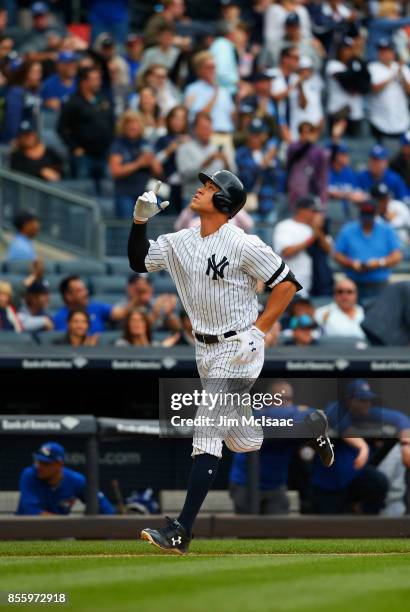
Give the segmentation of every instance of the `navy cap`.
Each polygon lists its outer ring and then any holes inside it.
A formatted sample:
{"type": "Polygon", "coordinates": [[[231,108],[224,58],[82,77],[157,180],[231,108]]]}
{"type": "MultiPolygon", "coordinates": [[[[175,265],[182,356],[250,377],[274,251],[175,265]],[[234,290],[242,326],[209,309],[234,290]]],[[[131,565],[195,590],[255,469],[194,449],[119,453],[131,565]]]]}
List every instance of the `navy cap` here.
{"type": "Polygon", "coordinates": [[[286,18],[285,22],[285,26],[289,26],[290,27],[295,26],[299,26],[300,24],[300,19],[299,15],[295,12],[290,12],[286,18]]]}
{"type": "Polygon", "coordinates": [[[335,155],[340,153],[343,154],[347,154],[349,153],[349,149],[347,145],[343,143],[331,143],[328,145],[328,149],[335,155]]]}
{"type": "Polygon", "coordinates": [[[296,209],[308,209],[312,210],[316,212],[322,212],[322,207],[319,200],[314,196],[308,195],[299,198],[296,204],[296,209]]]}
{"type": "Polygon", "coordinates": [[[384,37],[378,40],[376,45],[378,49],[394,49],[394,45],[392,40],[384,37]]]}
{"type": "Polygon", "coordinates": [[[254,118],[251,122],[248,127],[248,132],[251,134],[261,134],[266,133],[270,130],[269,129],[265,122],[259,118],[254,118]]]}
{"type": "Polygon", "coordinates": [[[390,194],[390,192],[388,186],[384,183],[378,183],[372,187],[371,192],[370,191],[371,196],[377,200],[387,198],[390,194]]]}
{"type": "Polygon", "coordinates": [[[379,144],[377,144],[373,146],[369,152],[369,157],[373,159],[381,160],[385,160],[388,159],[388,152],[386,148],[379,144]]]}
{"type": "Polygon", "coordinates": [[[410,130],[407,131],[401,135],[400,140],[400,144],[403,145],[410,145],[410,130]]]}
{"type": "Polygon", "coordinates": [[[340,48],[345,47],[353,47],[354,45],[354,39],[348,36],[344,36],[341,41],[339,45],[340,48]]]}
{"type": "Polygon", "coordinates": [[[113,37],[109,34],[108,33],[101,37],[100,41],[101,47],[106,48],[108,48],[114,46],[114,41],[113,37]]]}
{"type": "Polygon", "coordinates": [[[143,38],[141,34],[135,33],[131,33],[127,35],[125,43],[127,45],[131,45],[137,42],[142,42],[143,40],[143,38]]]}
{"type": "Polygon", "coordinates": [[[59,53],[58,58],[58,63],[73,63],[77,61],[78,57],[76,53],[70,50],[64,50],[59,53]]]}
{"type": "Polygon", "coordinates": [[[47,294],[50,292],[50,287],[48,282],[43,280],[39,280],[32,283],[27,287],[26,292],[28,294],[34,295],[47,294]]]}
{"type": "Polygon", "coordinates": [[[65,455],[65,451],[62,445],[58,444],[60,443],[50,441],[43,444],[33,456],[35,460],[40,462],[47,463],[52,463],[58,461],[64,462],[65,455]]]}
{"type": "Polygon", "coordinates": [[[239,108],[239,113],[246,114],[251,114],[256,110],[255,105],[248,101],[245,100],[240,103],[239,108]]]}
{"type": "Polygon", "coordinates": [[[350,382],[347,386],[346,390],[348,398],[365,399],[374,399],[377,395],[373,392],[372,392],[369,384],[366,380],[362,379],[357,379],[350,382]]]}
{"type": "Polygon", "coordinates": [[[32,122],[28,121],[29,120],[25,120],[20,123],[18,131],[18,136],[19,136],[31,133],[36,132],[36,130],[32,122]]]}
{"type": "Polygon", "coordinates": [[[44,2],[39,1],[32,4],[31,9],[33,16],[38,16],[43,15],[49,13],[49,9],[48,4],[44,2]]]}

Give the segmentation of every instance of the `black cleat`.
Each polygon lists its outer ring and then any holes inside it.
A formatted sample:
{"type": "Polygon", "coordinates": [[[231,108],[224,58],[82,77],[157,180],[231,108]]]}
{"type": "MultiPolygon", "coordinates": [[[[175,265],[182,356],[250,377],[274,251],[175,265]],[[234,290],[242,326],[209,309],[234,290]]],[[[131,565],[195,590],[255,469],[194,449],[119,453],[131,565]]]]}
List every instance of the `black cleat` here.
{"type": "Polygon", "coordinates": [[[316,411],[306,416],[305,422],[311,431],[314,439],[313,446],[325,467],[331,467],[334,462],[335,458],[332,444],[328,435],[328,421],[324,412],[320,410],[316,410],[316,411]]]}
{"type": "Polygon", "coordinates": [[[141,531],[140,538],[167,552],[177,554],[183,555],[187,553],[191,539],[187,534],[184,527],[175,519],[173,520],[168,517],[165,517],[168,524],[165,528],[156,529],[146,528],[141,531]]]}

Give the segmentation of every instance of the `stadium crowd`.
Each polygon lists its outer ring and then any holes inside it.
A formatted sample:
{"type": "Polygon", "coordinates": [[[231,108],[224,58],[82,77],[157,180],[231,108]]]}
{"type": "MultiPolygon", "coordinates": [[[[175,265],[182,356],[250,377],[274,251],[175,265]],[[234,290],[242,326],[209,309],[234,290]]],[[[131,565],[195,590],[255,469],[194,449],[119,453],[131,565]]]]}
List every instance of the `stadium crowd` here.
{"type": "MultiPolygon", "coordinates": [[[[246,207],[233,221],[248,232],[255,231],[285,259],[303,285],[303,292],[280,324],[268,334],[267,345],[284,344],[309,345],[336,336],[381,344],[409,344],[408,281],[390,284],[398,265],[410,259],[410,120],[409,105],[410,83],[407,3],[387,1],[213,0],[205,7],[194,1],[168,0],[154,6],[149,2],[130,3],[126,1],[88,0],[80,23],[74,23],[72,3],[62,1],[26,3],[9,0],[0,3],[0,138],[4,166],[65,188],[80,190],[91,181],[95,197],[103,200],[108,180],[114,192],[110,216],[130,220],[136,196],[160,178],[163,182],[161,196],[173,203],[162,215],[176,214],[175,230],[199,222],[187,206],[196,188],[198,171],[228,168],[237,172],[249,193],[246,207]],[[386,298],[399,304],[390,321],[391,335],[386,333],[386,298]]],[[[65,276],[61,270],[59,282],[47,283],[48,262],[40,262],[33,243],[43,221],[29,210],[16,211],[16,235],[9,246],[2,272],[13,273],[16,260],[33,261],[23,285],[10,284],[6,273],[0,284],[0,330],[38,332],[61,331],[55,342],[73,344],[98,344],[102,332],[122,329],[112,341],[121,346],[192,343],[192,332],[170,285],[164,293],[149,278],[130,276],[117,291],[118,303],[100,301],[99,279],[83,275],[82,265],[65,276]]]]}

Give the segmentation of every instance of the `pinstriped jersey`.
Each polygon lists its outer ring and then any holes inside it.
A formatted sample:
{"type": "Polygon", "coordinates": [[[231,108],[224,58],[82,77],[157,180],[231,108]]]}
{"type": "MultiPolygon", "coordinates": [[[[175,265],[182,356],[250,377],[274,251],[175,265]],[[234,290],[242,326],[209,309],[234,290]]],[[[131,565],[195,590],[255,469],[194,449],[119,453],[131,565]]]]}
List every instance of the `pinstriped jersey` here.
{"type": "Polygon", "coordinates": [[[279,256],[256,236],[245,234],[244,231],[226,222],[214,233],[202,238],[198,227],[159,236],[156,241],[150,240],[150,247],[145,260],[145,265],[148,272],[167,270],[175,283],[179,296],[192,324],[194,331],[201,334],[219,335],[229,331],[242,331],[250,328],[258,317],[257,280],[261,280],[272,288],[287,276],[289,269],[279,256]]]}

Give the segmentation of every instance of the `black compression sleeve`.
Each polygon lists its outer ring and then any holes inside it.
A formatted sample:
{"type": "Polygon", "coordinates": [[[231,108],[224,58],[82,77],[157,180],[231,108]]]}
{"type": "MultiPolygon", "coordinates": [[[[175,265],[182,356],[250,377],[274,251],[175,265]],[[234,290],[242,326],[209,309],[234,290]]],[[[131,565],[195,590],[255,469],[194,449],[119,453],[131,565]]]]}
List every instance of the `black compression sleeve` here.
{"type": "Polygon", "coordinates": [[[130,267],[135,271],[140,273],[147,272],[145,264],[145,259],[148,253],[150,245],[146,235],[147,229],[147,223],[137,224],[133,222],[130,233],[128,243],[128,256],[130,267]]]}

